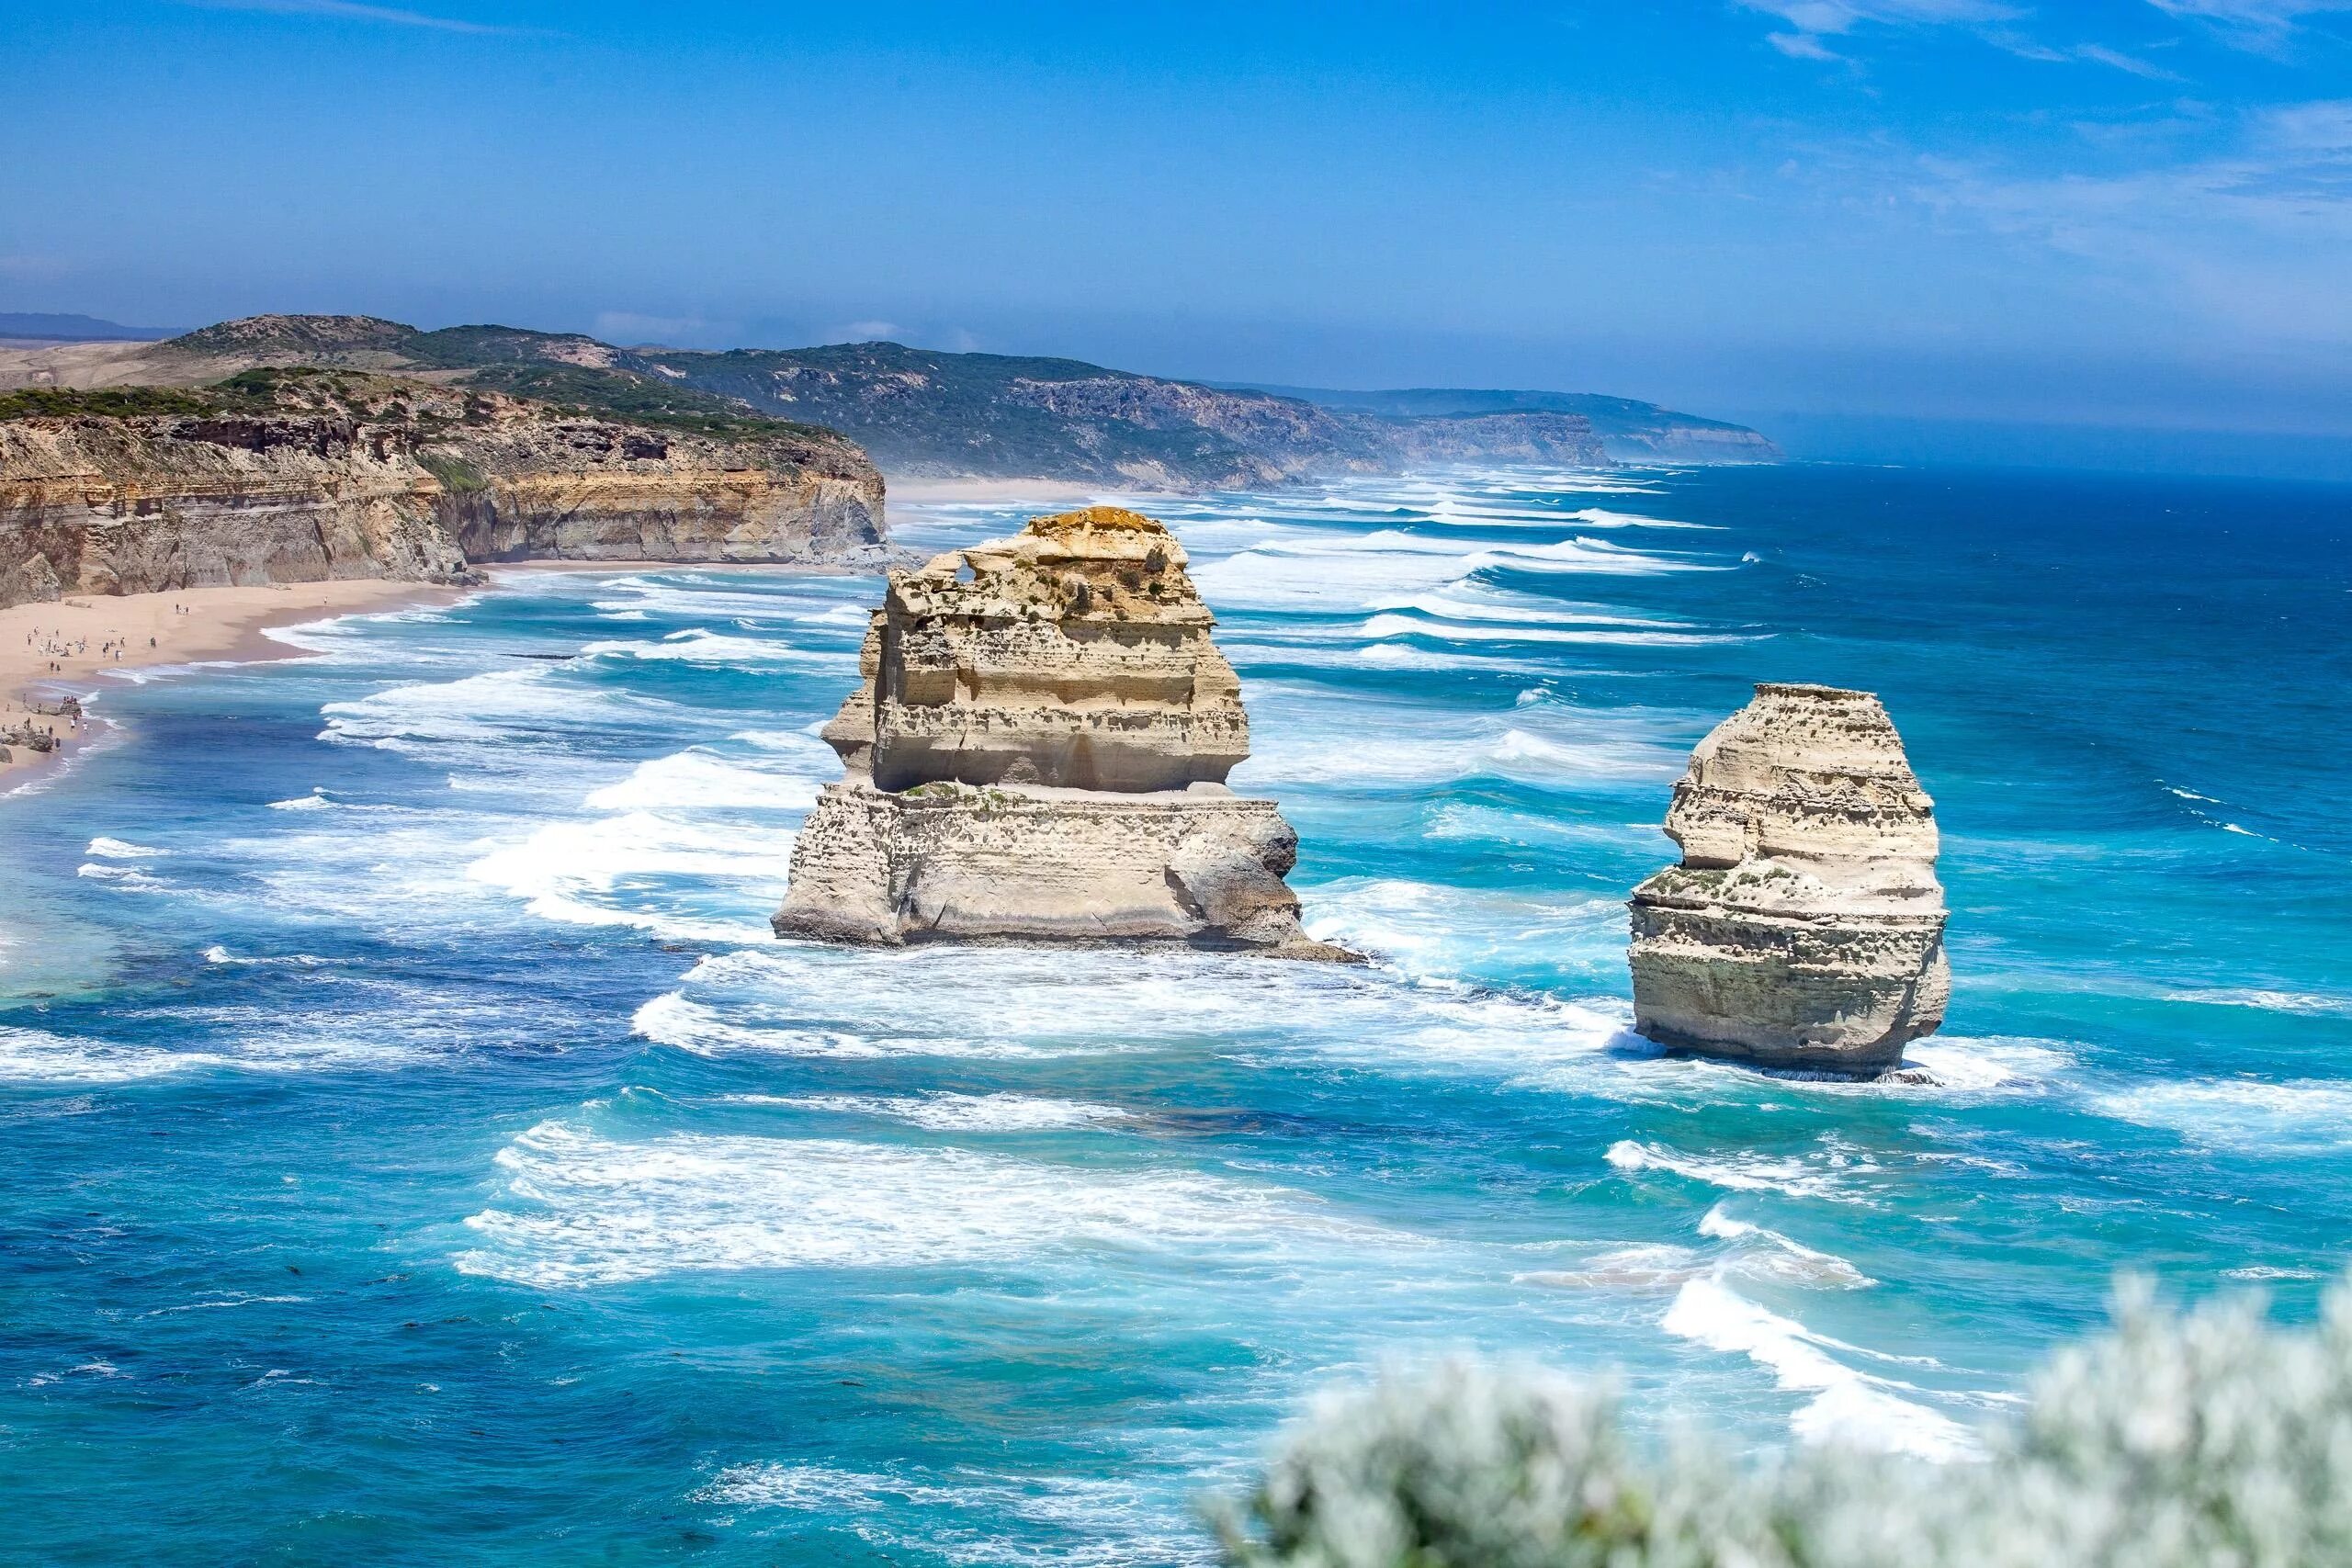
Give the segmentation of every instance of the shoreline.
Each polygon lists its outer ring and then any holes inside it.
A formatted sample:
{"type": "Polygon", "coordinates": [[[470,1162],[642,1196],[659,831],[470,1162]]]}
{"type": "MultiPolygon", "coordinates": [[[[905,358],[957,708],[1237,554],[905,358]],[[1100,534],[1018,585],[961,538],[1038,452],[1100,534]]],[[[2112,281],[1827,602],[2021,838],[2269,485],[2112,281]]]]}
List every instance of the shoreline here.
{"type": "Polygon", "coordinates": [[[98,691],[106,671],[216,661],[243,663],[303,656],[300,650],[263,635],[275,627],[454,600],[470,590],[409,581],[347,579],[296,583],[194,588],[129,595],[75,595],[0,608],[0,745],[9,755],[0,761],[0,780],[15,784],[76,751],[91,736],[91,721],[75,716],[81,700],[98,691]],[[51,737],[55,749],[44,753],[9,739],[28,730],[51,737]]]}
{"type": "MultiPolygon", "coordinates": [[[[277,627],[458,601],[486,590],[401,580],[363,578],[270,584],[201,587],[128,595],[78,594],[0,608],[0,795],[51,773],[95,739],[93,719],[65,707],[103,690],[107,671],[204,663],[253,663],[306,656],[303,650],[264,635],[277,627]],[[50,737],[55,749],[42,753],[9,739],[26,727],[50,737]]],[[[841,566],[770,562],[551,559],[481,563],[493,592],[503,579],[543,573],[680,570],[835,574],[879,570],[881,564],[841,566]]]]}

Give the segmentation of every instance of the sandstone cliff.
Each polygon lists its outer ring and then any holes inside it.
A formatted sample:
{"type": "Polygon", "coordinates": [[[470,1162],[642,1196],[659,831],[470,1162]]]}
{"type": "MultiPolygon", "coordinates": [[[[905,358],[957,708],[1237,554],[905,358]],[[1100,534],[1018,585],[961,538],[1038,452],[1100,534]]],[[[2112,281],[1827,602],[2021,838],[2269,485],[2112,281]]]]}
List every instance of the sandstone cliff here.
{"type": "Polygon", "coordinates": [[[1183,548],[1159,522],[1112,507],[1035,519],[1018,536],[937,558],[919,570],[892,572],[883,606],[873,614],[860,662],[864,681],[823,733],[843,760],[847,776],[825,791],[797,840],[787,897],[774,921],[779,935],[894,944],[930,939],[1173,940],[1322,959],[1348,955],[1305,938],[1285,877],[1295,863],[1297,839],[1271,801],[1236,797],[1223,781],[1250,748],[1238,679],[1211,639],[1213,618],[1188,578],[1183,548]]]}
{"type": "Polygon", "coordinates": [[[1090,480],[1110,486],[1170,490],[1269,486],[1321,475],[1492,461],[1603,465],[1612,457],[1594,431],[1645,461],[1699,450],[1680,436],[1696,432],[1708,454],[1753,443],[1749,457],[1775,455],[1754,433],[1619,400],[1531,393],[1279,395],[1279,389],[1215,387],[1060,358],[933,351],[887,342],[718,353],[615,346],[582,335],[482,325],[427,331],[372,317],[265,315],[224,322],[154,344],[76,344],[24,353],[0,348],[0,387],[198,386],[254,367],[305,366],[378,373],[524,396],[599,417],[739,422],[752,417],[809,422],[848,434],[890,472],[912,477],[998,476],[1090,480]]]}
{"type": "Polygon", "coordinates": [[[1682,849],[1682,863],[1643,882],[1631,899],[1636,1031],[1672,1047],[1785,1066],[1871,1076],[1896,1066],[1905,1043],[1938,1029],[1949,997],[1949,968],[1941,941],[1947,915],[1934,868],[1939,840],[1931,809],[1883,707],[1872,694],[1819,686],[1770,684],[1700,743],[1674,793],[1665,829],[1682,849]]]}
{"type": "Polygon", "coordinates": [[[581,416],[526,400],[374,376],[293,371],[248,373],[204,390],[19,394],[0,400],[0,605],[73,593],[139,592],[203,585],[370,577],[450,581],[474,561],[553,558],[872,564],[883,550],[882,480],[854,446],[838,436],[757,422],[738,434],[716,434],[581,416]]]}

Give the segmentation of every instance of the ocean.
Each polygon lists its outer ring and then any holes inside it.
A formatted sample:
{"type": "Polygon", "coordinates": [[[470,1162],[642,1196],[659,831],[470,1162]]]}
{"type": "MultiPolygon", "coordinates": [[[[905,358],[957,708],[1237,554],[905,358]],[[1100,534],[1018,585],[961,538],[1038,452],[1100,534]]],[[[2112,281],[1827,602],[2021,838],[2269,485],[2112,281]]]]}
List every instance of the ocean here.
{"type": "MultiPolygon", "coordinates": [[[[1176,1564],[1213,1562],[1199,1499],[1235,1488],[1317,1389],[1458,1348],[1613,1375],[1642,1430],[1693,1416],[1741,1448],[1849,1440],[1963,1464],[2052,1346],[2098,1325],[2117,1271],[2142,1269],[2179,1297],[2260,1288],[2284,1318],[2309,1319],[2352,1235],[2352,488],[1796,465],[1592,474],[1504,469],[1152,502],[1184,541],[1250,705],[1255,749],[1236,786],[1278,797],[1304,840],[1297,886],[1312,931],[1376,955],[1363,969],[1155,950],[830,949],[770,937],[798,818],[838,767],[813,732],[848,691],[875,580],[698,570],[510,573],[462,603],[290,629],[299,660],[136,673],[92,704],[117,730],[0,807],[0,1559],[62,1562],[1176,1564]],[[1659,1055],[1630,1034],[1623,897],[1674,852],[1657,826],[1690,747],[1765,679],[1879,692],[1939,806],[1955,990],[1945,1031],[1911,1050],[1934,1084],[1818,1082],[1659,1055]]],[[[1032,508],[898,507],[898,537],[928,551],[1008,531],[1032,508]]]]}

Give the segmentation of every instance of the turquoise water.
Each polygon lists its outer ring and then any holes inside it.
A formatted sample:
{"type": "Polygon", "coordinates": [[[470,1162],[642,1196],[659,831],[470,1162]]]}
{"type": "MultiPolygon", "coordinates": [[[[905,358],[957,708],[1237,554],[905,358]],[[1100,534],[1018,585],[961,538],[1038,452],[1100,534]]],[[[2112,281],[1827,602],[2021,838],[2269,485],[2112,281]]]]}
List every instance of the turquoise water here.
{"type": "MultiPolygon", "coordinates": [[[[811,732],[844,694],[873,582],[734,571],[516,575],[458,606],[300,628],[306,660],[110,683],[94,708],[122,727],[58,779],[0,801],[0,1558],[65,1562],[1166,1563],[1206,1561],[1193,1500],[1241,1479],[1275,1428],[1327,1380],[1460,1345],[1619,1371],[1639,1421],[1692,1408],[1757,1446],[1830,1436],[1954,1457],[2052,1343],[2098,1321],[2112,1271],[2138,1265],[2188,1295],[2257,1281],[2296,1317],[2345,1260],[2352,1201],[2352,491],[1797,467],[1603,477],[1516,471],[1169,502],[1251,703],[1257,752],[1235,783],[1280,796],[1306,845],[1297,878],[1314,931],[1379,954],[1366,971],[1155,952],[835,951],[769,939],[797,818],[835,767],[811,732]],[[1671,852],[1655,827],[1687,750],[1759,679],[1824,681],[1882,692],[1940,810],[1956,984],[1946,1032],[1914,1049],[1937,1086],[1830,1085],[1657,1057],[1626,1034],[1623,896],[1671,852]]],[[[900,509],[901,537],[926,549],[1006,530],[1022,508],[900,509]]]]}

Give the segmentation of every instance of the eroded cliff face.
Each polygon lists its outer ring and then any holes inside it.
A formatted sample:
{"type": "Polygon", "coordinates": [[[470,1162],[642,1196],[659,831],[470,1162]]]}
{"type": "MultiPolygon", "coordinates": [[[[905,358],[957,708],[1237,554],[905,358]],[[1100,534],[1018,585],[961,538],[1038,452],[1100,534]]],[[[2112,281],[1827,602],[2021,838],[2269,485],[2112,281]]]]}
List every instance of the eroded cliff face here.
{"type": "Polygon", "coordinates": [[[838,438],[718,438],[575,417],[533,417],[534,405],[474,394],[468,401],[492,412],[419,454],[443,482],[435,511],[475,562],[550,558],[879,564],[885,552],[883,479],[854,445],[838,438]]]}
{"type": "Polygon", "coordinates": [[[1665,829],[1682,849],[1682,863],[1643,882],[1631,901],[1636,1031],[1672,1047],[1770,1065],[1870,1076],[1898,1065],[1904,1044],[1939,1027],[1951,987],[1942,939],[1947,912],[1934,869],[1939,840],[1931,808],[1883,705],[1870,694],[1819,686],[1769,684],[1701,743],[1674,794],[1665,829]]]}
{"type": "Polygon", "coordinates": [[[0,605],[56,596],[353,577],[455,581],[472,561],[565,558],[874,564],[884,552],[882,479],[851,443],[820,433],[722,438],[574,416],[527,400],[381,378],[322,372],[263,372],[198,393],[155,393],[118,400],[121,409],[184,405],[188,412],[31,412],[0,420],[0,605]]]}
{"type": "Polygon", "coordinates": [[[0,421],[0,606],[78,593],[133,593],[200,586],[365,577],[447,581],[465,571],[465,556],[433,514],[440,487],[396,433],[340,418],[296,414],[128,419],[71,418],[0,421]]]}
{"type": "Polygon", "coordinates": [[[1223,780],[1249,750],[1237,677],[1211,640],[1213,618],[1190,581],[1181,544],[1158,521],[1112,507],[1035,519],[1019,536],[939,557],[916,572],[895,572],[865,640],[861,683],[823,734],[843,759],[846,778],[825,790],[797,840],[787,897],[774,923],[780,935],[893,944],[930,939],[1175,940],[1311,958],[1348,955],[1304,937],[1285,877],[1296,861],[1296,838],[1272,802],[1235,797],[1223,780]]]}

